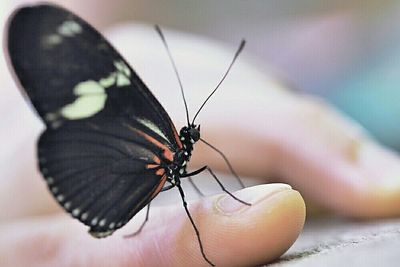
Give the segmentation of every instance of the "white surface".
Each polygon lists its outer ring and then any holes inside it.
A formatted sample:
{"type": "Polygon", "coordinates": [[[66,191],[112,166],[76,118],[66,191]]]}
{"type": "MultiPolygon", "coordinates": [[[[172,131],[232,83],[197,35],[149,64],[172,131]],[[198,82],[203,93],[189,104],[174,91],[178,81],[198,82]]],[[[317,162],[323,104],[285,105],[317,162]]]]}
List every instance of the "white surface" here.
{"type": "Polygon", "coordinates": [[[304,231],[291,249],[278,261],[272,264],[265,265],[271,267],[318,267],[322,266],[331,267],[341,266],[358,267],[380,266],[391,267],[396,267],[400,265],[400,256],[399,252],[400,244],[400,219],[358,222],[335,218],[327,218],[310,220],[306,225],[304,231]]]}

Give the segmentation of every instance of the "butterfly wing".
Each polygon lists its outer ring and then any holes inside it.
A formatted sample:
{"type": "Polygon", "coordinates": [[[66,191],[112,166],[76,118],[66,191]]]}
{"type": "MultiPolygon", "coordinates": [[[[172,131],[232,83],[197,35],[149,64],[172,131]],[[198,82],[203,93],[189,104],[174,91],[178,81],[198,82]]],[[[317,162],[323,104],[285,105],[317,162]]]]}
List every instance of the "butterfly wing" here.
{"type": "Polygon", "coordinates": [[[55,128],[61,125],[66,120],[75,120],[89,118],[100,113],[104,116],[112,117],[119,115],[129,116],[133,120],[140,120],[150,125],[165,137],[172,149],[176,149],[181,145],[177,137],[177,133],[170,118],[160,104],[133,70],[111,45],[91,26],[80,18],[68,11],[59,7],[50,5],[39,5],[19,9],[10,19],[8,31],[8,45],[9,57],[20,82],[37,111],[49,127],[55,128]]]}
{"type": "Polygon", "coordinates": [[[147,135],[120,118],[114,120],[85,122],[87,121],[66,122],[61,128],[47,130],[40,138],[38,152],[40,169],[45,178],[49,188],[61,206],[79,220],[91,227],[90,232],[94,235],[100,237],[110,234],[125,224],[139,211],[159,192],[166,180],[165,169],[160,166],[161,156],[164,150],[146,139],[147,135]]]}
{"type": "Polygon", "coordinates": [[[165,170],[162,165],[173,160],[173,153],[182,147],[175,128],[166,112],[133,70],[106,40],[92,27],[80,18],[66,10],[53,5],[39,5],[18,9],[9,21],[8,32],[8,44],[9,58],[19,81],[36,110],[47,126],[38,143],[38,153],[41,171],[45,178],[51,191],[60,204],[75,217],[91,227],[91,232],[97,237],[106,236],[123,225],[152,199],[161,189],[166,179],[165,170]]]}

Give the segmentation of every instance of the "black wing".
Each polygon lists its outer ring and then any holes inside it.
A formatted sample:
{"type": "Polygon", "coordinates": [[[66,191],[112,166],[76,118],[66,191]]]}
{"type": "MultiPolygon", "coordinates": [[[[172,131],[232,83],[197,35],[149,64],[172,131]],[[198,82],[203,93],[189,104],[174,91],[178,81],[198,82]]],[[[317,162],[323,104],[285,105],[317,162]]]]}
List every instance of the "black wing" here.
{"type": "Polygon", "coordinates": [[[94,236],[101,237],[108,235],[125,224],[139,211],[159,192],[166,180],[165,170],[159,165],[164,152],[160,146],[149,141],[146,134],[130,125],[120,117],[114,120],[84,122],[86,121],[66,122],[61,128],[48,130],[40,137],[38,152],[40,169],[45,178],[49,188],[59,203],[74,217],[91,227],[90,231],[94,236]]]}
{"type": "Polygon", "coordinates": [[[63,207],[75,217],[91,227],[91,232],[96,236],[105,236],[123,225],[152,199],[160,190],[166,179],[162,163],[173,161],[173,153],[182,146],[171,120],[163,108],[128,64],[96,30],[77,16],[62,8],[49,5],[40,5],[18,9],[9,21],[8,34],[8,45],[9,57],[16,75],[35,108],[48,127],[41,137],[38,145],[40,168],[53,194],[63,207]]]}
{"type": "Polygon", "coordinates": [[[175,150],[181,145],[177,137],[176,131],[168,115],[156,99],[137,75],[121,56],[95,29],[80,18],[68,11],[59,7],[48,5],[39,5],[22,8],[15,12],[10,20],[8,32],[8,45],[9,57],[20,82],[39,114],[45,121],[48,126],[55,128],[61,125],[66,120],[75,120],[88,118],[95,115],[111,117],[123,115],[135,120],[148,122],[166,137],[171,149],[175,150]]]}

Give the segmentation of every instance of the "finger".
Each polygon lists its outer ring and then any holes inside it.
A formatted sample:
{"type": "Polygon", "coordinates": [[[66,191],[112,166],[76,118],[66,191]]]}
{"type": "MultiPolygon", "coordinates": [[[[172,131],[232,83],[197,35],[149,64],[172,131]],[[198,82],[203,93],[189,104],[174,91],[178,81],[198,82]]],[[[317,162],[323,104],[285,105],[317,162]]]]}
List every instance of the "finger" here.
{"type": "MultiPolygon", "coordinates": [[[[394,216],[400,215],[400,158],[388,149],[381,146],[368,136],[364,130],[354,122],[344,117],[317,99],[306,97],[287,97],[275,101],[287,103],[274,105],[281,111],[275,111],[261,120],[262,114],[268,115],[267,111],[256,113],[250,108],[246,109],[244,116],[252,114],[260,119],[260,123],[255,123],[251,119],[242,121],[242,123],[229,131],[229,135],[223,136],[214,129],[214,134],[210,134],[209,138],[227,153],[233,164],[243,174],[262,177],[269,176],[281,177],[286,182],[295,186],[309,199],[330,209],[348,216],[364,218],[394,216]],[[289,109],[286,104],[292,101],[289,109]],[[278,113],[278,119],[274,117],[278,113]],[[230,145],[235,142],[235,146],[230,145]]],[[[198,155],[218,164],[215,168],[224,169],[223,162],[211,151],[204,148],[198,155]]],[[[231,116],[238,120],[237,113],[231,116]]]]}
{"type": "MultiPolygon", "coordinates": [[[[152,209],[149,223],[138,236],[125,240],[121,235],[132,231],[132,224],[108,238],[99,240],[93,238],[83,231],[83,227],[62,216],[51,219],[44,218],[1,227],[0,246],[2,253],[3,266],[146,266],[208,266],[200,254],[199,246],[193,229],[181,205],[152,209]]],[[[296,239],[303,227],[305,212],[304,202],[299,194],[286,185],[272,184],[243,189],[235,194],[240,198],[254,204],[250,207],[245,206],[225,195],[220,195],[191,204],[189,208],[199,230],[207,256],[218,266],[253,266],[268,262],[278,257],[288,249],[296,239]]],[[[136,227],[141,223],[136,219],[136,227]]]]}
{"type": "Polygon", "coordinates": [[[354,122],[343,117],[327,106],[309,99],[303,103],[303,113],[308,116],[303,122],[305,126],[303,130],[299,129],[296,145],[292,142],[288,142],[282,147],[281,156],[277,163],[281,171],[281,175],[293,180],[292,184],[298,187],[305,195],[331,209],[349,216],[366,218],[396,216],[400,215],[400,166],[400,158],[393,152],[377,143],[359,126],[354,122]],[[306,137],[314,132],[314,142],[311,142],[312,137],[306,137]],[[285,168],[285,161],[294,162],[285,168]],[[313,179],[314,183],[308,183],[309,179],[313,179]],[[310,166],[305,168],[299,166],[310,166]]]}

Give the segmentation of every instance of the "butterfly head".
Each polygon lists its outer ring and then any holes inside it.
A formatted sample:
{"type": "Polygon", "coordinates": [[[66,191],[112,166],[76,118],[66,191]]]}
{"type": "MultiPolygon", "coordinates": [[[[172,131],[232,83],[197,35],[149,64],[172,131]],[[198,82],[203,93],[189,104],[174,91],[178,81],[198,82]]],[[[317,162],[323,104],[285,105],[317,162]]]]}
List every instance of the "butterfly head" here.
{"type": "Polygon", "coordinates": [[[192,125],[182,127],[182,128],[180,131],[180,137],[183,143],[188,143],[191,145],[197,142],[200,138],[200,125],[190,124],[192,125]]]}

